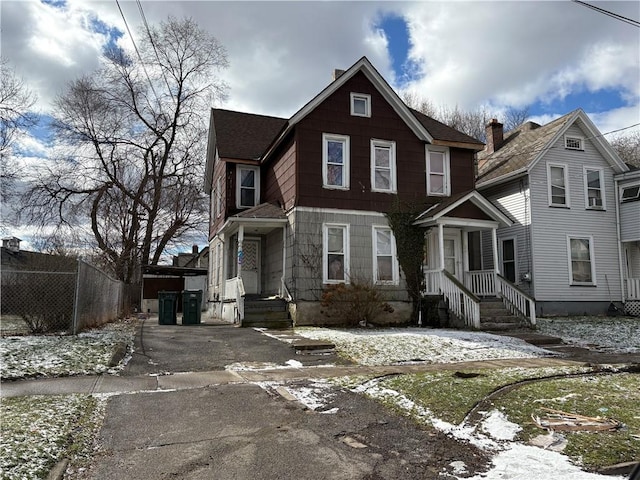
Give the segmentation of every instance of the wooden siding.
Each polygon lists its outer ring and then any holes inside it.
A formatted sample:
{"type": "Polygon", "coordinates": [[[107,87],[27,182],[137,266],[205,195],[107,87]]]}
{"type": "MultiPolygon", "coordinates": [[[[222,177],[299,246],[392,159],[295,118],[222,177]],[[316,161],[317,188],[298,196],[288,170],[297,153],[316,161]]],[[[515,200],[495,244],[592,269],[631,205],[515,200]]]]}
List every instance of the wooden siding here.
{"type": "MultiPolygon", "coordinates": [[[[532,242],[530,234],[531,212],[530,212],[528,183],[525,178],[514,180],[499,187],[495,187],[482,192],[490,201],[509,216],[514,223],[511,227],[498,228],[497,235],[499,256],[501,259],[501,240],[515,238],[516,256],[516,284],[528,294],[533,295],[532,283],[522,279],[526,273],[532,273],[532,242]]],[[[491,258],[490,263],[493,264],[491,237],[487,236],[482,243],[484,259],[491,258]]],[[[502,264],[499,269],[502,271],[502,264]]]]}
{"type": "MultiPolygon", "coordinates": [[[[297,155],[298,205],[311,207],[342,208],[370,211],[388,211],[396,195],[371,191],[370,144],[371,139],[376,139],[396,142],[396,158],[398,195],[405,200],[433,203],[440,201],[441,197],[426,198],[426,165],[425,144],[417,138],[404,122],[362,73],[358,73],[302,120],[296,127],[297,143],[297,155]],[[322,184],[322,133],[345,135],[350,136],[350,190],[323,189],[322,184]],[[371,118],[350,116],[350,92],[367,94],[371,96],[371,118]]],[[[474,184],[473,151],[451,148],[450,155],[452,194],[471,189],[474,184]]]]}
{"type": "MultiPolygon", "coordinates": [[[[351,277],[360,282],[372,282],[373,278],[372,225],[379,225],[384,226],[388,224],[385,217],[374,212],[350,213],[341,213],[322,211],[311,211],[295,209],[291,216],[295,230],[295,242],[291,249],[291,255],[286,262],[291,260],[292,276],[287,285],[294,288],[291,292],[296,300],[316,301],[320,299],[323,287],[322,280],[322,263],[323,243],[322,227],[324,223],[349,224],[350,262],[350,271],[351,277]]],[[[390,301],[408,301],[405,282],[401,273],[400,284],[396,286],[385,285],[377,287],[385,293],[385,298],[390,301]]]]}
{"type": "Polygon", "coordinates": [[[481,209],[469,201],[455,208],[449,212],[446,216],[456,218],[465,218],[483,220],[493,220],[493,218],[488,215],[481,209]]]}
{"type": "Polygon", "coordinates": [[[616,227],[616,218],[613,174],[612,170],[585,133],[573,124],[566,133],[584,138],[584,151],[565,150],[563,137],[559,140],[530,171],[530,182],[532,217],[532,243],[534,247],[534,263],[533,270],[534,296],[537,301],[558,301],[569,302],[592,301],[607,301],[611,298],[620,298],[621,294],[616,227]],[[596,273],[596,286],[571,286],[569,276],[569,261],[567,249],[567,236],[592,236],[596,273]],[[547,166],[549,162],[566,164],[568,168],[569,195],[571,208],[549,208],[547,178],[547,166]],[[585,210],[584,166],[602,167],[603,171],[607,211],[585,210]]]}
{"type": "Polygon", "coordinates": [[[278,156],[276,160],[263,169],[264,186],[263,187],[263,202],[268,202],[283,205],[286,211],[295,205],[296,195],[296,175],[297,171],[296,164],[296,142],[291,138],[282,149],[282,154],[278,156]]]}
{"type": "Polygon", "coordinates": [[[209,239],[211,240],[216,233],[221,227],[225,221],[227,208],[229,204],[228,201],[229,180],[228,165],[234,166],[218,159],[215,164],[213,171],[212,188],[209,199],[210,217],[209,239]],[[213,203],[213,196],[217,188],[219,178],[222,178],[221,185],[223,191],[221,197],[223,205],[221,217],[217,217],[215,212],[212,211],[213,203]]]}

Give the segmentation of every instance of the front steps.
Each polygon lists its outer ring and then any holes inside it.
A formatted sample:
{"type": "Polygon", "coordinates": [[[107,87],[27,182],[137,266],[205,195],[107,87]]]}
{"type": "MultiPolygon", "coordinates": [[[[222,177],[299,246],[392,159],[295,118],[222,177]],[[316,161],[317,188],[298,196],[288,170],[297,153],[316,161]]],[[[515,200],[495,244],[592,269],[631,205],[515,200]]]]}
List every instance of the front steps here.
{"type": "Polygon", "coordinates": [[[518,317],[511,314],[506,308],[500,298],[484,298],[480,304],[480,329],[486,331],[503,331],[520,330],[527,327],[518,317]]]}
{"type": "Polygon", "coordinates": [[[287,302],[279,298],[255,296],[251,296],[247,295],[244,300],[244,318],[241,324],[242,327],[256,327],[274,329],[292,328],[292,323],[288,311],[287,302]]]}

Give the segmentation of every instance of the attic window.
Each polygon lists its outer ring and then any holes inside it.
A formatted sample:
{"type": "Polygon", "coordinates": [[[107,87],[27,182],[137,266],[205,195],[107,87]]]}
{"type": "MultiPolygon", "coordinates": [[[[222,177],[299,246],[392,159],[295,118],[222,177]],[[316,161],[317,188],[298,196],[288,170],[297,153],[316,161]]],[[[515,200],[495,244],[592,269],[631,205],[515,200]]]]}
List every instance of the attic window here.
{"type": "Polygon", "coordinates": [[[571,136],[565,136],[565,147],[566,149],[575,150],[584,150],[583,145],[583,140],[581,137],[571,136]]]}
{"type": "Polygon", "coordinates": [[[370,95],[357,93],[351,93],[350,97],[351,99],[351,116],[371,117],[371,99],[370,95]]]}
{"type": "Polygon", "coordinates": [[[622,189],[621,202],[629,202],[633,201],[640,200],[640,185],[626,187],[622,189]]]}

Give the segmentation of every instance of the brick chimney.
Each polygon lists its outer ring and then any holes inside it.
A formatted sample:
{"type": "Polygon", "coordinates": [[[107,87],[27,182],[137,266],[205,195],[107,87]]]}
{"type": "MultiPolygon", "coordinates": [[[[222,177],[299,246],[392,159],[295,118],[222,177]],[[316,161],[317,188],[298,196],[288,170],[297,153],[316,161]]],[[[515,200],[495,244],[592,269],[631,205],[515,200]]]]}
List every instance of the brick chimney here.
{"type": "Polygon", "coordinates": [[[332,73],[332,80],[334,81],[338,78],[343,74],[345,73],[345,70],[339,69],[334,69],[332,73]]]}
{"type": "Polygon", "coordinates": [[[2,246],[12,252],[16,253],[20,251],[20,245],[21,239],[20,239],[16,237],[7,237],[2,239],[2,246]]]}
{"type": "Polygon", "coordinates": [[[486,145],[485,150],[487,154],[491,154],[498,150],[502,144],[504,139],[503,124],[499,123],[497,119],[493,119],[486,125],[486,145]]]}
{"type": "Polygon", "coordinates": [[[199,251],[199,249],[198,245],[193,245],[192,248],[192,255],[198,255],[199,251]]]}

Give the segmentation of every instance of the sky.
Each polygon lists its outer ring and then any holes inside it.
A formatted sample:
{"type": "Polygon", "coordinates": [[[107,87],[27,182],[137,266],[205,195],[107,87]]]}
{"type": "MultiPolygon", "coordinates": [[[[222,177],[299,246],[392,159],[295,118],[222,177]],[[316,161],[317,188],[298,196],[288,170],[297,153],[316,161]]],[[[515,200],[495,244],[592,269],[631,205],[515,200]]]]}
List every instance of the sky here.
{"type": "MultiPolygon", "coordinates": [[[[98,69],[103,47],[115,41],[130,49],[132,43],[123,16],[135,36],[142,23],[140,6],[149,24],[156,24],[170,16],[193,18],[225,46],[230,65],[220,76],[229,86],[228,98],[217,107],[283,117],[291,116],[330,82],[333,69],[346,69],[365,55],[397,92],[409,91],[438,105],[472,110],[484,106],[499,116],[509,107],[528,108],[531,120],[543,124],[578,107],[583,108],[603,134],[640,123],[640,29],[570,1],[495,1],[349,2],[143,1],[120,0],[121,13],[115,0],[1,0],[1,52],[38,97],[37,109],[43,114],[51,114],[53,101],[71,80],[98,69]]],[[[607,1],[593,4],[636,21],[640,20],[640,3],[607,1]]],[[[36,138],[23,138],[24,162],[34,162],[48,153],[41,131],[36,138]]]]}

